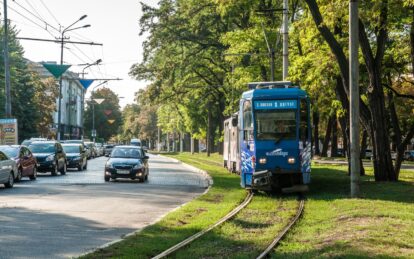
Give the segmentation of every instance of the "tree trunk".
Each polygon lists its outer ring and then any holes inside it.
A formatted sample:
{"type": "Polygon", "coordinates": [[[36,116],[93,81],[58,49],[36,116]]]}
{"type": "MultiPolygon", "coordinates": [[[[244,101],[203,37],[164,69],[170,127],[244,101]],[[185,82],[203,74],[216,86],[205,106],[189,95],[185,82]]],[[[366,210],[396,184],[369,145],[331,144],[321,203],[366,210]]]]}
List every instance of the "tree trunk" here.
{"type": "Polygon", "coordinates": [[[212,143],[211,142],[211,137],[212,119],[211,106],[209,102],[208,107],[208,113],[207,128],[206,145],[206,150],[207,156],[210,156],[211,152],[212,143]]]}
{"type": "Polygon", "coordinates": [[[368,133],[366,129],[363,129],[361,141],[360,148],[360,169],[361,167],[360,175],[363,176],[365,175],[365,170],[363,164],[363,159],[365,156],[367,145],[367,143],[368,133]]]}
{"type": "Polygon", "coordinates": [[[319,113],[318,111],[314,111],[313,114],[314,133],[314,141],[315,151],[315,155],[320,155],[319,140],[319,113]]]}
{"type": "Polygon", "coordinates": [[[337,119],[336,115],[337,114],[333,115],[332,128],[332,133],[331,150],[331,157],[337,157],[338,155],[338,141],[337,132],[338,134],[337,125],[337,119]]]}
{"type": "Polygon", "coordinates": [[[326,157],[328,149],[331,136],[332,126],[333,123],[331,122],[335,119],[334,118],[333,116],[330,116],[328,121],[327,123],[327,127],[325,136],[324,140],[323,145],[321,156],[326,157]]]}

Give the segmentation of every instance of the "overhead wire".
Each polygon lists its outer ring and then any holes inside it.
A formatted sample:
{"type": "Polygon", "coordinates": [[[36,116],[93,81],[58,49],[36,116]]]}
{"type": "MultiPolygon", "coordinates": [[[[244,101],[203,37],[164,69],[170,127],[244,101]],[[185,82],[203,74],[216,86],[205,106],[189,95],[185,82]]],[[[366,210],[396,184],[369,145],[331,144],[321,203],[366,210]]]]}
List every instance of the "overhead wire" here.
{"type": "Polygon", "coordinates": [[[47,11],[55,21],[55,23],[56,21],[61,28],[61,24],[58,20],[54,15],[43,1],[44,0],[40,0],[41,3],[47,11]]]}
{"type": "MultiPolygon", "coordinates": [[[[25,7],[20,4],[17,1],[13,1],[14,3],[22,9],[24,10],[31,15],[43,23],[47,26],[57,31],[58,32],[60,32],[61,31],[46,21],[41,17],[39,16],[41,15],[37,15],[32,12],[25,7]]],[[[10,9],[10,6],[9,7],[10,9]]]]}

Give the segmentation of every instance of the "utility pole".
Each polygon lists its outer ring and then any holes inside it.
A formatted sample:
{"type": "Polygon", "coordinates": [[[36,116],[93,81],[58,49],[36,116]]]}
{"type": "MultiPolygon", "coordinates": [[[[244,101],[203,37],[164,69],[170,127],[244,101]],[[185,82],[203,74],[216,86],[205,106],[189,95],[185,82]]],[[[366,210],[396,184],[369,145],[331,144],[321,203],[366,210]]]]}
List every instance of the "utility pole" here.
{"type": "Polygon", "coordinates": [[[288,60],[289,50],[288,51],[289,44],[289,40],[288,21],[289,23],[288,16],[288,12],[289,8],[288,4],[288,0],[284,0],[283,3],[283,81],[286,81],[288,74],[289,58],[288,60]]]}
{"type": "Polygon", "coordinates": [[[360,127],[359,122],[359,72],[358,49],[359,45],[358,30],[358,22],[359,17],[358,12],[358,0],[350,0],[349,5],[349,49],[350,91],[350,158],[350,177],[351,197],[354,198],[358,197],[360,192],[359,187],[360,164],[359,131],[360,127]]]}
{"type": "Polygon", "coordinates": [[[8,38],[8,28],[7,7],[7,0],[3,0],[4,6],[4,54],[5,76],[5,114],[6,118],[11,118],[12,115],[11,110],[11,103],[10,82],[10,68],[9,59],[8,38]]]}

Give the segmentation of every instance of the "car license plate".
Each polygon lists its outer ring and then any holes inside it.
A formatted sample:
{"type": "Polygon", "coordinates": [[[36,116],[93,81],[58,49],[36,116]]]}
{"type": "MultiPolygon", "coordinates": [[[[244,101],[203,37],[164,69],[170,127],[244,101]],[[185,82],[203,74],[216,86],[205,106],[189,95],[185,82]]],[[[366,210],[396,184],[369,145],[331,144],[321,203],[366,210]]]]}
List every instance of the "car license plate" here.
{"type": "Polygon", "coordinates": [[[117,173],[120,174],[130,174],[130,171],[128,170],[117,170],[117,173]]]}

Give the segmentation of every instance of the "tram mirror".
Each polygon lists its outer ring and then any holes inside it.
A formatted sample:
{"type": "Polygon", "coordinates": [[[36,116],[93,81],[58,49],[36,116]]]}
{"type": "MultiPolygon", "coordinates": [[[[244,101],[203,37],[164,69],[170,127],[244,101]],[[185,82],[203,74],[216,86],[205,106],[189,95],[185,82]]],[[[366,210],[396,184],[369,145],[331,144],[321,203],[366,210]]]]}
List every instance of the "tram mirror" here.
{"type": "Polygon", "coordinates": [[[238,123],[238,119],[237,116],[233,116],[231,122],[232,122],[232,126],[235,127],[237,127],[238,123]]]}

